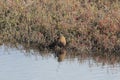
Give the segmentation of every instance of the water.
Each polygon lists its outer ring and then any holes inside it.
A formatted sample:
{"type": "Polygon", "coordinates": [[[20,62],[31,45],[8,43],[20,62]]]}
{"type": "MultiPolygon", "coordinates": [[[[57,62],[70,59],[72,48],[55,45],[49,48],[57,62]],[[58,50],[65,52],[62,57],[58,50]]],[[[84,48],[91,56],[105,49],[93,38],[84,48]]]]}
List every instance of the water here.
{"type": "Polygon", "coordinates": [[[77,57],[72,59],[70,58],[65,58],[64,61],[60,62],[57,61],[57,60],[52,53],[44,54],[41,53],[41,55],[39,52],[31,50],[27,52],[26,51],[21,49],[22,50],[15,48],[9,48],[3,45],[3,46],[0,47],[0,80],[120,80],[120,65],[118,61],[118,63],[110,64],[105,63],[105,64],[102,62],[97,62],[93,59],[91,58],[87,58],[83,60],[81,58],[80,61],[77,57]]]}

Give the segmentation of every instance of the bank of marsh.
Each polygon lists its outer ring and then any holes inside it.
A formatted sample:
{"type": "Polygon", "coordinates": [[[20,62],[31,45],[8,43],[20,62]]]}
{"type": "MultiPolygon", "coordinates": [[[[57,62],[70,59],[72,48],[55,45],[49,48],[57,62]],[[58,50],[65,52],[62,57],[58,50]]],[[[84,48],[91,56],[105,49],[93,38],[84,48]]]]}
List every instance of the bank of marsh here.
{"type": "Polygon", "coordinates": [[[109,0],[97,0],[99,1],[92,0],[94,1],[88,0],[90,1],[84,0],[34,0],[36,1],[30,0],[26,0],[26,2],[23,0],[11,0],[5,1],[7,0],[1,0],[0,5],[0,36],[1,42],[8,42],[10,41],[14,43],[15,42],[20,42],[29,43],[30,45],[35,43],[39,45],[39,47],[44,48],[48,48],[47,46],[51,44],[58,36],[57,35],[61,33],[65,36],[67,43],[67,48],[72,49],[84,51],[92,51],[94,52],[99,51],[103,51],[115,53],[119,53],[120,51],[120,1],[118,0],[113,0],[115,1],[109,0]]]}

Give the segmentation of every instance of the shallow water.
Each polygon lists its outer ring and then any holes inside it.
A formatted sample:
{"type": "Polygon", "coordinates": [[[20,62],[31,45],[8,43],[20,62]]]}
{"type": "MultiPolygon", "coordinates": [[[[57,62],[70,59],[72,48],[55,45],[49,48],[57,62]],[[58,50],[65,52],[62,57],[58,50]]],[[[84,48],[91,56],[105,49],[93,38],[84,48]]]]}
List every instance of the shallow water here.
{"type": "Polygon", "coordinates": [[[104,64],[100,62],[96,62],[94,59],[90,58],[84,59],[84,60],[76,58],[71,59],[69,58],[65,58],[64,61],[60,62],[57,61],[57,60],[52,53],[44,54],[44,56],[41,52],[41,55],[39,52],[31,50],[27,52],[26,51],[26,50],[14,48],[12,48],[2,45],[0,48],[0,80],[120,80],[120,63],[115,63],[111,65],[112,64],[104,64]]]}

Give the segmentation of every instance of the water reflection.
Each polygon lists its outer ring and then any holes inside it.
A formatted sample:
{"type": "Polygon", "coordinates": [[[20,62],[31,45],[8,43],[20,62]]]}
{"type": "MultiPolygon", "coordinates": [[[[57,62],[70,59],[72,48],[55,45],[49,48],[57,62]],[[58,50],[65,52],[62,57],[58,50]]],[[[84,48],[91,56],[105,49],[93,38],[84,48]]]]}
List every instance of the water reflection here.
{"type": "Polygon", "coordinates": [[[55,51],[55,56],[59,59],[56,61],[61,62],[65,59],[65,58],[67,51],[66,53],[66,49],[59,49],[55,51]]]}
{"type": "Polygon", "coordinates": [[[5,44],[0,47],[1,54],[0,52],[0,80],[9,80],[7,79],[14,80],[55,80],[74,80],[72,79],[78,80],[82,79],[83,80],[107,80],[105,79],[114,80],[119,80],[120,78],[120,57],[117,55],[109,55],[106,53],[102,54],[102,53],[94,53],[87,54],[89,53],[72,52],[68,50],[64,49],[59,49],[55,51],[46,51],[48,50],[41,51],[38,49],[34,47],[29,47],[21,45],[20,45],[16,47],[12,45],[8,44],[5,44]],[[6,52],[8,53],[10,54],[6,54],[6,52]]]}
{"type": "Polygon", "coordinates": [[[101,55],[99,54],[94,54],[92,57],[93,60],[97,63],[102,63],[102,66],[107,65],[111,65],[115,66],[115,64],[120,63],[120,55],[111,54],[105,53],[101,55]]]}
{"type": "Polygon", "coordinates": [[[103,65],[101,66],[108,65],[114,65],[118,63],[120,63],[120,54],[116,54],[102,53],[83,53],[72,51],[62,48],[56,49],[55,51],[51,51],[47,50],[48,49],[42,51],[38,48],[35,46],[29,46],[29,47],[26,45],[19,45],[21,44],[14,45],[8,44],[4,44],[4,46],[6,50],[8,49],[15,48],[25,53],[23,54],[26,56],[31,56],[31,55],[35,56],[50,57],[50,55],[54,55],[57,60],[56,61],[60,62],[64,61],[65,58],[67,61],[73,61],[77,59],[78,62],[80,63],[84,63],[84,61],[88,60],[92,60],[96,63],[100,63],[103,65]]]}

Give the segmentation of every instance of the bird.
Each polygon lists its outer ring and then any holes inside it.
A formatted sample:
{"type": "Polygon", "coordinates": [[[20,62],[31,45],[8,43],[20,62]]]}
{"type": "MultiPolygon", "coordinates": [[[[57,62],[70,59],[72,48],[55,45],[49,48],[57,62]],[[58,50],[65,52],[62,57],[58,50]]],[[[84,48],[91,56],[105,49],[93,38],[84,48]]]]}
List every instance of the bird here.
{"type": "Polygon", "coordinates": [[[60,34],[57,40],[57,45],[60,47],[65,47],[66,45],[66,39],[63,34],[60,34]]]}
{"type": "Polygon", "coordinates": [[[66,39],[63,34],[59,34],[57,39],[49,45],[49,48],[54,49],[58,47],[63,48],[66,46],[66,39]]]}

